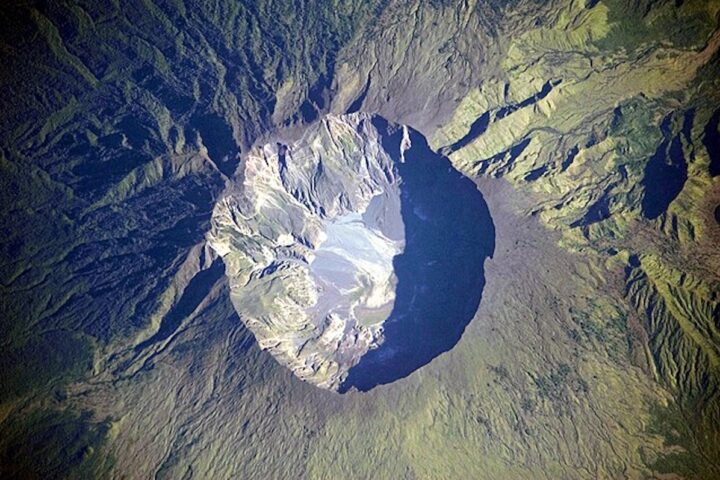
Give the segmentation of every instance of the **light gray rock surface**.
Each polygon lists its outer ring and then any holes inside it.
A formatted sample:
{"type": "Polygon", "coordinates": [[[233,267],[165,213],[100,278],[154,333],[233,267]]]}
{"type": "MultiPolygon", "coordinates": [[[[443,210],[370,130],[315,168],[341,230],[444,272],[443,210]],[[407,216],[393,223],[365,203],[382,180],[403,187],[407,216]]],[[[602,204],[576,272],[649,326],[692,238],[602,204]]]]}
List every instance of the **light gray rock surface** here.
{"type": "Polygon", "coordinates": [[[392,311],[396,281],[392,260],[403,251],[405,235],[400,210],[400,181],[394,161],[382,147],[380,134],[366,113],[342,116],[329,116],[311,127],[301,139],[290,145],[268,144],[251,150],[237,179],[218,203],[213,214],[210,245],[223,258],[230,283],[232,301],[242,320],[253,332],[262,348],[269,351],[299,377],[323,388],[336,389],[352,366],[370,349],[382,342],[382,324],[392,311]]]}

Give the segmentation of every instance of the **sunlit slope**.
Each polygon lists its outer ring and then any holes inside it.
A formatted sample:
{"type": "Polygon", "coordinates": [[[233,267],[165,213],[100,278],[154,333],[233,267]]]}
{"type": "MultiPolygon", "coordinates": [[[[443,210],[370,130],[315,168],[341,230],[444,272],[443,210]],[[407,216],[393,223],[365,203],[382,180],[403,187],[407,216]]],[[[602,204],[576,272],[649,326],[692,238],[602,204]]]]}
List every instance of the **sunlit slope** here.
{"type": "Polygon", "coordinates": [[[715,458],[720,412],[717,395],[718,369],[719,258],[717,248],[720,227],[712,216],[720,189],[713,167],[717,162],[717,110],[720,103],[717,60],[720,37],[714,27],[720,5],[712,2],[687,2],[678,10],[663,5],[642,17],[630,15],[624,19],[618,5],[601,3],[588,10],[576,4],[558,12],[547,24],[512,38],[501,62],[504,73],[471,91],[460,104],[451,122],[439,129],[434,137],[437,145],[446,145],[452,161],[467,172],[505,178],[519,189],[534,193],[537,202],[524,212],[562,235],[561,246],[575,251],[607,254],[609,266],[626,262],[626,295],[643,325],[644,347],[650,373],[676,394],[679,408],[671,410],[680,425],[691,423],[667,439],[700,455],[696,463],[676,452],[663,467],[680,469],[687,460],[686,474],[709,472],[700,458],[715,458]]]}

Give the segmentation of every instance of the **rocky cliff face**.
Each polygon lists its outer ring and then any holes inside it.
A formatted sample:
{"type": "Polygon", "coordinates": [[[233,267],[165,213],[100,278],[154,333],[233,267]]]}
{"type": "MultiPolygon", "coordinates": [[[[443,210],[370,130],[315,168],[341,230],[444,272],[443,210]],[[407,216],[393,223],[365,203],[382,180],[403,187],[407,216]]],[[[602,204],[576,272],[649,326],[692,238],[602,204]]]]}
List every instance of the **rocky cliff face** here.
{"type": "Polygon", "coordinates": [[[335,389],[364,354],[381,342],[382,326],[394,305],[396,278],[393,271],[393,258],[403,252],[405,232],[400,212],[400,177],[393,158],[382,148],[381,136],[368,115],[356,114],[342,117],[329,116],[306,131],[301,140],[288,145],[277,143],[262,146],[249,151],[237,181],[215,207],[209,241],[213,249],[223,257],[230,284],[231,298],[241,319],[255,335],[261,347],[268,350],[299,377],[321,387],[335,389]]]}
{"type": "Polygon", "coordinates": [[[454,345],[477,308],[483,284],[483,261],[492,254],[494,234],[491,220],[477,187],[453,168],[447,159],[431,151],[421,134],[368,114],[357,113],[338,116],[330,114],[304,131],[300,139],[290,143],[271,143],[251,150],[236,177],[215,206],[208,240],[210,247],[222,257],[230,288],[230,297],[241,320],[253,332],[259,344],[298,377],[320,387],[333,390],[366,389],[404,377],[454,345]]]}

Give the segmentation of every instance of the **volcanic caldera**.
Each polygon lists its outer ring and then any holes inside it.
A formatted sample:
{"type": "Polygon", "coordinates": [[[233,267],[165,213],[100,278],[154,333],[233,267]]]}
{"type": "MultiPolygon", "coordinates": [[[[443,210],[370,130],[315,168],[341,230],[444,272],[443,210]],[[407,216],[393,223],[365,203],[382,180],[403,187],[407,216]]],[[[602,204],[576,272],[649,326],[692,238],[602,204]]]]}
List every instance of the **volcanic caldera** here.
{"type": "Polygon", "coordinates": [[[433,152],[422,135],[409,127],[391,124],[381,117],[358,113],[340,116],[331,115],[308,127],[301,139],[289,144],[275,142],[250,150],[236,180],[214,208],[210,246],[224,258],[234,307],[261,346],[300,378],[318,386],[343,392],[354,388],[362,391],[405,377],[455,345],[478,308],[484,283],[484,261],[494,250],[494,230],[489,211],[475,184],[453,168],[446,158],[433,152]]]}

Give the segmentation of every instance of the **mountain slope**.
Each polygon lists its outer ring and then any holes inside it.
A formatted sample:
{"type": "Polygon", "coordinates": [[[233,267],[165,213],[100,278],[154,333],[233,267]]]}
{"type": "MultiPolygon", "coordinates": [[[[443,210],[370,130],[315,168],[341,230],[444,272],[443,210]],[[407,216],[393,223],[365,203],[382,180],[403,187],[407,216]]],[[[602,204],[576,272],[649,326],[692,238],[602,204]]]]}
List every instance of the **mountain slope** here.
{"type": "Polygon", "coordinates": [[[49,476],[264,477],[505,478],[645,478],[671,473],[690,478],[715,478],[719,475],[718,322],[720,307],[718,107],[720,103],[718,1],[389,2],[201,2],[156,0],[124,2],[13,2],[0,7],[3,97],[0,124],[0,190],[2,197],[2,365],[0,421],[3,473],[49,476]],[[486,262],[482,302],[455,347],[405,378],[364,393],[333,394],[300,382],[260,349],[233,310],[223,264],[205,240],[217,200],[240,179],[252,147],[299,136],[327,114],[370,113],[416,129],[459,170],[476,182],[488,203],[495,230],[494,256],[486,262]],[[33,438],[42,438],[43,463],[32,458],[33,438]]]}

